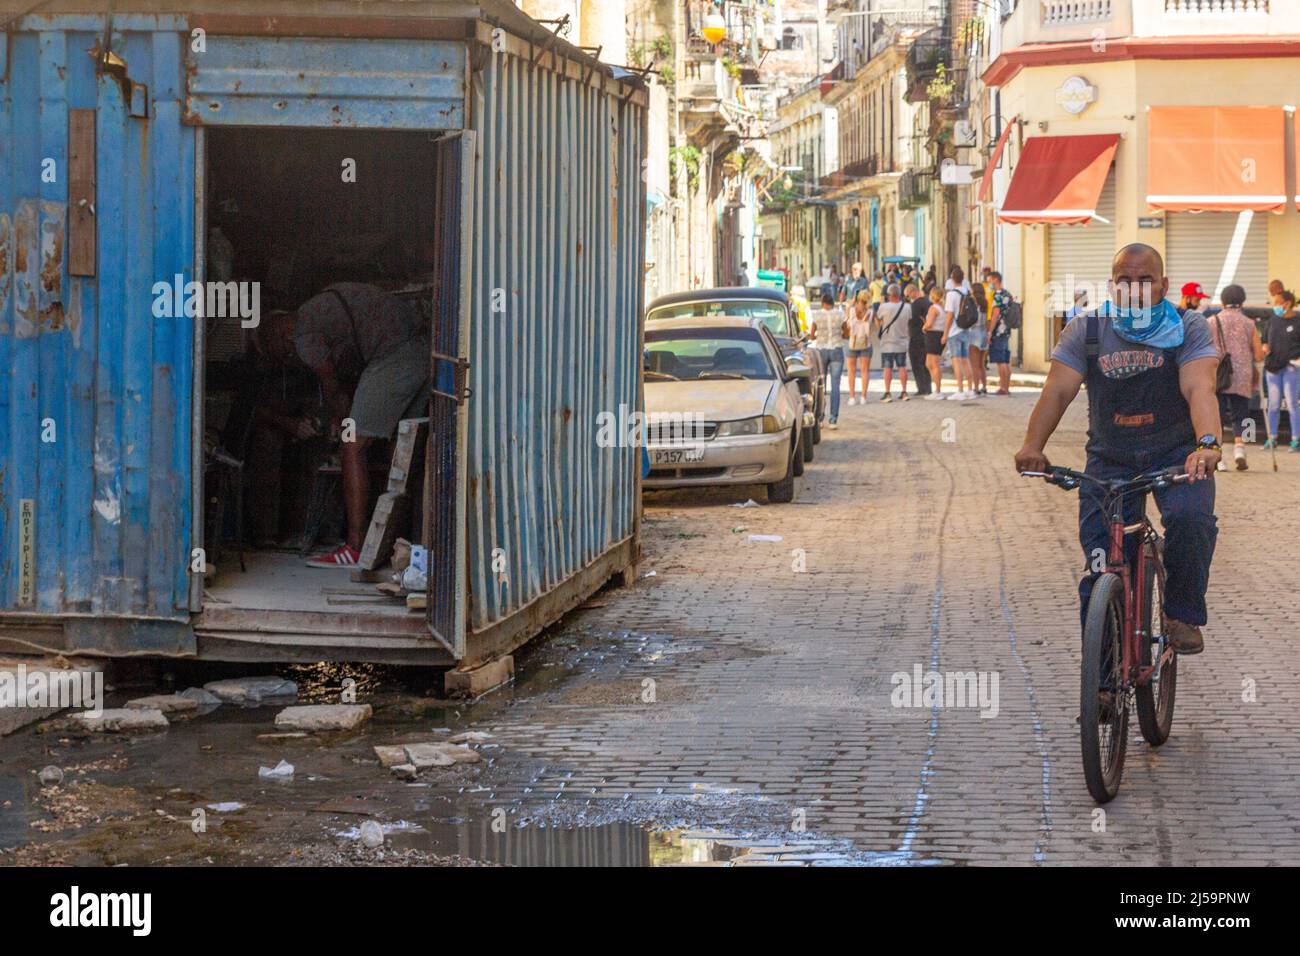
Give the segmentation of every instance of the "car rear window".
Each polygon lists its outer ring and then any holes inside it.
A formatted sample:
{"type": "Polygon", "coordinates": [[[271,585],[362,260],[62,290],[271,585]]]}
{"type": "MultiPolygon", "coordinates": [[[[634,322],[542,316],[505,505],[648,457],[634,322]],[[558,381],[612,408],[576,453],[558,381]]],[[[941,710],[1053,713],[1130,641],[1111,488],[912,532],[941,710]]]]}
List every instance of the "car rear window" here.
{"type": "Polygon", "coordinates": [[[702,300],[665,306],[654,309],[647,316],[648,321],[689,317],[743,317],[760,319],[773,334],[779,336],[789,336],[789,330],[785,307],[780,303],[758,300],[702,300]]]}

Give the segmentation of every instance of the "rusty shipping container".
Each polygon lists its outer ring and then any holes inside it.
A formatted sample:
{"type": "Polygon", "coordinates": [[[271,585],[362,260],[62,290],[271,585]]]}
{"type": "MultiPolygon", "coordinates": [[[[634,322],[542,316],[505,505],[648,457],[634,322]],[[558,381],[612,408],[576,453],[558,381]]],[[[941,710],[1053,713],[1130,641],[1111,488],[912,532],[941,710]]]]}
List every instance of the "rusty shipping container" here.
{"type": "Polygon", "coordinates": [[[358,660],[467,665],[511,651],[637,561],[640,452],[621,443],[597,442],[601,414],[638,408],[645,198],[641,175],[647,96],[638,76],[600,63],[505,3],[408,3],[339,5],[286,2],[209,5],[46,3],[30,14],[0,17],[0,649],[278,661],[358,660]],[[429,318],[431,395],[424,488],[415,491],[429,548],[427,612],[414,613],[340,572],[303,569],[297,555],[249,556],[248,572],[239,571],[214,460],[219,420],[241,396],[220,384],[254,334],[242,316],[213,315],[211,283],[256,274],[263,301],[299,301],[322,280],[372,267],[395,287],[413,261],[430,264],[429,283],[411,286],[429,318]],[[191,283],[198,283],[200,307],[186,308],[191,283]]]}

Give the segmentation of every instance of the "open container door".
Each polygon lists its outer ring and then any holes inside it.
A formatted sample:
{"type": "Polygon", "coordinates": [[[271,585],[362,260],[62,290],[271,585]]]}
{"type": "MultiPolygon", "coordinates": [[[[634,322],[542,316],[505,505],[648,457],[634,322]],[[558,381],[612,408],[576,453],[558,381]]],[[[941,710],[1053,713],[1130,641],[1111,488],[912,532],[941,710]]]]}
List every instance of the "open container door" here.
{"type": "Polygon", "coordinates": [[[432,382],[425,490],[426,541],[428,549],[428,584],[426,617],[431,633],[450,648],[457,659],[465,657],[467,608],[466,545],[466,498],[468,387],[469,280],[468,256],[471,245],[471,219],[469,205],[473,192],[475,133],[466,131],[445,136],[438,144],[437,171],[438,210],[436,236],[438,270],[434,290],[431,368],[432,382]]]}

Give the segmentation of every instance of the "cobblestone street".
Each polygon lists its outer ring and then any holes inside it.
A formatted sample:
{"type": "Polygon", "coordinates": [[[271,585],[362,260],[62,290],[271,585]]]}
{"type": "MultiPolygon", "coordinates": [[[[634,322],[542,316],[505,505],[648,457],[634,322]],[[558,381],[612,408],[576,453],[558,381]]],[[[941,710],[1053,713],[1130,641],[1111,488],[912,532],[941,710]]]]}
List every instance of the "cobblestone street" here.
{"type": "MultiPolygon", "coordinates": [[[[1300,864],[1300,742],[1294,641],[1300,614],[1268,560],[1283,544],[1268,531],[1270,510],[1300,503],[1300,461],[1284,453],[1274,475],[1262,450],[1253,450],[1251,471],[1218,476],[1220,539],[1213,573],[1206,652],[1180,668],[1174,734],[1159,751],[1142,741],[1133,718],[1123,789],[1102,817],[1084,788],[1079,756],[1075,496],[1015,475],[1011,463],[1036,392],[1027,391],[968,403],[914,402],[846,407],[809,466],[793,506],[766,506],[760,490],[658,493],[647,496],[643,576],[633,589],[608,592],[551,634],[532,667],[570,667],[571,674],[534,694],[516,690],[513,705],[484,723],[507,750],[536,758],[543,770],[499,789],[494,796],[536,805],[540,796],[581,797],[584,807],[617,806],[616,819],[634,820],[666,798],[700,799],[698,825],[724,827],[753,808],[775,825],[848,840],[869,863],[1300,864]],[[920,670],[993,672],[999,680],[998,710],[897,708],[890,704],[891,674],[920,670]],[[750,535],[780,535],[780,542],[751,540],[750,535]],[[753,494],[762,506],[738,508],[753,494]]],[[[1076,401],[1048,451],[1055,463],[1081,466],[1087,408],[1076,401]]]]}

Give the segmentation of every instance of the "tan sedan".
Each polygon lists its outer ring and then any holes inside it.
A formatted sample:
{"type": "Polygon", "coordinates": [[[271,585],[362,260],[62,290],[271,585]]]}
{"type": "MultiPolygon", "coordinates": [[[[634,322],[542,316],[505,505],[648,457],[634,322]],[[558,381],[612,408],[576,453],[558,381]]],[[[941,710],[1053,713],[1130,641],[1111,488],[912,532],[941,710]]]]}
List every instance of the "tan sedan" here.
{"type": "Polygon", "coordinates": [[[794,478],[803,473],[802,432],[812,414],[797,380],[812,373],[804,364],[783,359],[778,345],[761,321],[745,318],[682,318],[647,322],[645,338],[645,398],[650,472],[643,484],[648,489],[703,485],[766,484],[769,501],[780,503],[794,500],[794,478]]]}

